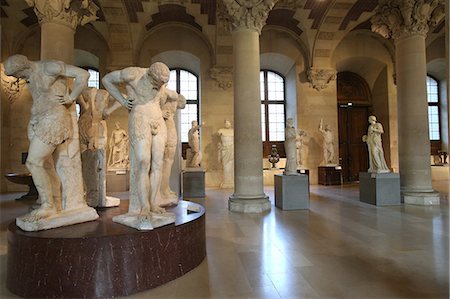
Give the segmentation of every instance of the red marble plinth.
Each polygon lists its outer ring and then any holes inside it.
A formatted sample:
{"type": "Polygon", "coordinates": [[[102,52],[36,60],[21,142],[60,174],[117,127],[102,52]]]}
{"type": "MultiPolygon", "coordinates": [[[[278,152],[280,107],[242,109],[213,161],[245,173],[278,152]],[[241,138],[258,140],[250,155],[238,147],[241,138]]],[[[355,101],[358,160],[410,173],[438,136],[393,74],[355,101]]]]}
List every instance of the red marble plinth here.
{"type": "Polygon", "coordinates": [[[102,298],[128,295],[153,288],[180,277],[200,264],[206,256],[205,229],[205,211],[202,206],[183,201],[176,207],[167,210],[177,214],[176,223],[148,231],[140,231],[112,222],[111,217],[127,212],[129,201],[122,201],[120,207],[97,210],[101,218],[95,221],[39,232],[24,232],[12,222],[8,228],[7,286],[10,291],[20,296],[30,298],[102,298]],[[200,213],[188,214],[186,208],[188,204],[200,207],[200,213]]]}

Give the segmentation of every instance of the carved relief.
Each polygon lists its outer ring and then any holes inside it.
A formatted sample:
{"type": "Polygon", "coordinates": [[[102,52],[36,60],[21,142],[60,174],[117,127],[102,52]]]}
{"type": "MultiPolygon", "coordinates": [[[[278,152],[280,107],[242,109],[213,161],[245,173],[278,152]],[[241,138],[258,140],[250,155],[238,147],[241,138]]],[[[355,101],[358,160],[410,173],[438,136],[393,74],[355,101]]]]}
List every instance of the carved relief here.
{"type": "Polygon", "coordinates": [[[25,0],[29,6],[34,8],[34,11],[38,18],[40,24],[47,22],[59,22],[69,26],[74,29],[79,25],[84,25],[92,21],[94,21],[98,18],[96,14],[99,8],[92,0],[25,0]]]}
{"type": "Polygon", "coordinates": [[[26,83],[26,81],[22,79],[13,77],[11,76],[7,76],[4,72],[4,67],[2,63],[1,68],[1,86],[7,97],[10,102],[12,102],[16,99],[19,98],[23,90],[26,83]]]}
{"type": "Polygon", "coordinates": [[[230,27],[230,29],[238,28],[242,27],[255,30],[259,33],[261,33],[262,28],[265,24],[269,13],[275,4],[277,0],[223,0],[223,4],[225,5],[225,14],[223,8],[221,8],[218,17],[223,19],[224,23],[230,27]]]}
{"type": "Polygon", "coordinates": [[[217,81],[219,87],[225,90],[232,87],[232,68],[230,67],[224,67],[216,66],[210,69],[210,76],[216,81],[217,81]]]}
{"type": "Polygon", "coordinates": [[[434,26],[440,22],[444,16],[444,0],[380,0],[378,6],[375,11],[375,15],[371,18],[372,26],[372,31],[380,34],[385,38],[402,39],[414,35],[426,35],[429,29],[429,25],[434,26]]]}
{"type": "Polygon", "coordinates": [[[311,87],[319,91],[320,91],[327,87],[328,84],[332,81],[336,79],[336,70],[332,69],[327,69],[309,68],[307,71],[307,77],[311,87]]]}

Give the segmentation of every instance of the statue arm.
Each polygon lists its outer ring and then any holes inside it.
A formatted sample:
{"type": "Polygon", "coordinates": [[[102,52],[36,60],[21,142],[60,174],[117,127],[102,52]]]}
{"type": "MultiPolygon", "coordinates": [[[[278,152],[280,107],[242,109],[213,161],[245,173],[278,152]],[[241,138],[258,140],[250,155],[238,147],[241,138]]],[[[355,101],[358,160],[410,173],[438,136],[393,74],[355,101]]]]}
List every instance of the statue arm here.
{"type": "Polygon", "coordinates": [[[134,78],[133,72],[129,69],[120,70],[111,72],[106,75],[102,78],[102,82],[105,88],[115,100],[117,100],[120,104],[128,109],[132,109],[132,101],[127,100],[122,94],[118,88],[117,85],[121,83],[127,83],[131,82],[134,78]]]}
{"type": "Polygon", "coordinates": [[[84,111],[86,111],[88,108],[89,107],[87,102],[84,97],[83,93],[81,93],[77,99],[77,103],[81,106],[84,111]]]}
{"type": "Polygon", "coordinates": [[[122,106],[122,104],[118,101],[114,101],[113,105],[112,105],[104,110],[102,115],[103,119],[105,119],[116,110],[122,106]]]}
{"type": "Polygon", "coordinates": [[[70,65],[65,65],[65,71],[64,76],[69,77],[75,78],[74,85],[73,89],[69,97],[73,101],[75,101],[82,92],[87,86],[88,80],[90,75],[87,71],[77,67],[70,65]]]}

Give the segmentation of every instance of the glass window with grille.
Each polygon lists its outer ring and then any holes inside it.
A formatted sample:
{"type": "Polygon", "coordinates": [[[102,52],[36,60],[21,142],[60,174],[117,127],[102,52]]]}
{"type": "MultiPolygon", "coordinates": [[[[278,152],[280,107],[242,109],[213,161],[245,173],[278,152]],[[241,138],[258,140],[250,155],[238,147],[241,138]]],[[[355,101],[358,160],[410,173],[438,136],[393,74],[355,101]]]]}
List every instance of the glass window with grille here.
{"type": "Polygon", "coordinates": [[[285,127],[285,79],[280,75],[272,71],[266,70],[261,70],[260,75],[261,109],[262,133],[262,139],[264,143],[264,148],[270,149],[272,143],[283,142],[285,137],[284,135],[285,127]]]}
{"type": "Polygon", "coordinates": [[[186,70],[180,69],[171,69],[170,79],[168,85],[169,89],[175,90],[186,98],[186,107],[183,109],[181,109],[181,132],[179,132],[181,138],[181,142],[186,143],[188,142],[188,132],[191,127],[191,122],[196,119],[199,123],[199,91],[198,84],[199,86],[198,78],[196,75],[186,70]]]}
{"type": "Polygon", "coordinates": [[[90,75],[88,82],[88,87],[94,87],[98,89],[100,87],[99,80],[99,72],[96,70],[88,68],[89,69],[87,69],[90,75]]]}
{"type": "Polygon", "coordinates": [[[427,75],[427,90],[428,110],[429,126],[429,130],[430,140],[440,140],[440,128],[439,105],[439,86],[438,81],[433,78],[427,75]]]}

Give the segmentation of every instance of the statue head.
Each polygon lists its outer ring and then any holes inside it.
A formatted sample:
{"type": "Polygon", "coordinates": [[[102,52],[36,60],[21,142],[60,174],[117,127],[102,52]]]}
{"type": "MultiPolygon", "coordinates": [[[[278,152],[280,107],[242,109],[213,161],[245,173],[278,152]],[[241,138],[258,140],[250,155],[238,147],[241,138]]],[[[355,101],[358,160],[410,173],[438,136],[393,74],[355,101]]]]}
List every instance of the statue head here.
{"type": "Polygon", "coordinates": [[[29,72],[31,69],[31,63],[26,56],[18,54],[12,56],[5,60],[4,64],[5,74],[8,76],[15,76],[13,77],[28,79],[30,75],[29,72]]]}
{"type": "Polygon", "coordinates": [[[148,70],[148,74],[151,79],[153,85],[157,86],[159,88],[168,82],[170,77],[170,71],[168,67],[165,64],[160,62],[156,62],[151,65],[148,70]]]}
{"type": "Polygon", "coordinates": [[[120,129],[120,122],[118,121],[115,122],[115,127],[116,129],[120,129]]]}
{"type": "Polygon", "coordinates": [[[294,125],[293,119],[292,118],[288,118],[286,121],[286,126],[289,127],[293,127],[294,125]]]}
{"type": "Polygon", "coordinates": [[[231,128],[231,122],[227,119],[225,119],[224,123],[224,127],[227,129],[231,128]]]}
{"type": "Polygon", "coordinates": [[[191,123],[192,127],[194,127],[198,126],[198,124],[197,120],[193,120],[191,123]]]}
{"type": "Polygon", "coordinates": [[[368,117],[368,122],[371,124],[375,124],[377,121],[376,116],[372,115],[368,117]]]}

